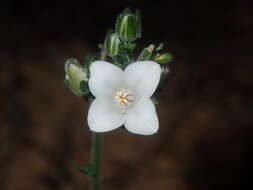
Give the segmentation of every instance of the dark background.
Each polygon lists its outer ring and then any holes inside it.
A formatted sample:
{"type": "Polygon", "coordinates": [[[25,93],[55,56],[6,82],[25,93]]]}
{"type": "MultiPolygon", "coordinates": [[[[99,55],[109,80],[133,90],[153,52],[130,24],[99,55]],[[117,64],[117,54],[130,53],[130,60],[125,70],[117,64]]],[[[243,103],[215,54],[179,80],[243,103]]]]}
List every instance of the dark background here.
{"type": "Polygon", "coordinates": [[[170,66],[171,72],[166,87],[158,96],[160,103],[157,107],[160,123],[160,129],[157,135],[145,137],[131,134],[122,128],[104,135],[103,180],[104,189],[127,190],[143,189],[148,190],[160,189],[187,190],[252,189],[252,147],[253,143],[252,92],[253,77],[252,73],[253,9],[250,3],[242,0],[218,1],[197,0],[193,1],[183,0],[153,1],[149,0],[101,1],[32,1],[2,0],[0,4],[0,143],[0,190],[57,190],[88,189],[88,181],[84,175],[77,173],[76,168],[81,167],[89,161],[90,147],[90,134],[86,121],[88,105],[80,98],[76,97],[63,85],[64,71],[64,63],[67,58],[73,57],[82,61],[89,52],[98,52],[97,44],[103,42],[107,29],[114,26],[116,16],[126,7],[142,9],[143,15],[143,37],[138,46],[143,48],[151,43],[167,42],[166,50],[171,52],[175,58],[170,66]]]}

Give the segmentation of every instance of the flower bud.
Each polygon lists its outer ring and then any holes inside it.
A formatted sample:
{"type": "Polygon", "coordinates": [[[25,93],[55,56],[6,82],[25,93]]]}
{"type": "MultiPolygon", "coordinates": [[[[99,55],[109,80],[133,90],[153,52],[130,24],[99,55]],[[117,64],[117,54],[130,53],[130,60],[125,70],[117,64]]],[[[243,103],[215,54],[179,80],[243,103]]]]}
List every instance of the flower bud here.
{"type": "Polygon", "coordinates": [[[79,96],[81,96],[87,93],[86,91],[82,89],[80,84],[85,83],[87,83],[88,79],[88,74],[87,70],[82,67],[76,59],[71,59],[73,58],[69,59],[68,59],[65,64],[65,81],[67,85],[71,90],[73,93],[79,96]]]}
{"type": "Polygon", "coordinates": [[[153,60],[158,63],[163,64],[170,62],[173,60],[173,56],[169,53],[160,54],[158,53],[154,56],[153,60]]]}
{"type": "Polygon", "coordinates": [[[107,53],[111,56],[115,56],[119,54],[120,43],[121,43],[120,39],[117,33],[115,33],[111,30],[109,30],[106,36],[104,44],[104,47],[107,53]]]}
{"type": "Polygon", "coordinates": [[[153,52],[155,47],[152,43],[151,45],[150,45],[142,51],[140,55],[137,60],[140,61],[142,61],[149,60],[152,55],[153,52]]]}
{"type": "Polygon", "coordinates": [[[116,26],[116,31],[119,35],[122,40],[127,41],[133,41],[140,37],[140,24],[136,15],[132,13],[131,12],[129,9],[125,9],[122,14],[121,14],[117,17],[116,26]]]}

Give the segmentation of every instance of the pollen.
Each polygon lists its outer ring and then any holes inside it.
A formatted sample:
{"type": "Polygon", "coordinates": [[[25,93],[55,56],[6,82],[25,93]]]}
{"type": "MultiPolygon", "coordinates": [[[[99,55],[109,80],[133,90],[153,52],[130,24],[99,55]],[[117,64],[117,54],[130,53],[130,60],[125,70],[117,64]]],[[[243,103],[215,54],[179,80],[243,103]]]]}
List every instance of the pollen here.
{"type": "Polygon", "coordinates": [[[126,91],[128,90],[124,90],[117,92],[115,96],[115,98],[122,106],[127,107],[132,105],[134,101],[134,95],[128,92],[126,91]]]}

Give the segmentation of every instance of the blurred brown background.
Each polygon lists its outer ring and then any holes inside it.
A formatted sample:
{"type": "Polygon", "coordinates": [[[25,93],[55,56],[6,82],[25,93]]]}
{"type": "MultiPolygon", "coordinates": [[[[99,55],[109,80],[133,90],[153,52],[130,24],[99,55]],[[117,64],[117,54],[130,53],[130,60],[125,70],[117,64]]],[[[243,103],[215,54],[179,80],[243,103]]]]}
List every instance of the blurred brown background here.
{"type": "Polygon", "coordinates": [[[166,50],[174,54],[175,60],[170,64],[171,73],[165,89],[159,95],[160,103],[157,108],[160,120],[160,129],[158,135],[145,137],[131,134],[122,128],[104,135],[103,178],[104,189],[117,190],[134,190],[138,189],[149,190],[165,189],[174,190],[187,190],[252,189],[252,149],[253,141],[252,92],[253,76],[252,72],[253,14],[253,6],[249,2],[238,0],[223,1],[181,0],[153,1],[149,0],[79,1],[32,1],[2,0],[0,4],[0,148],[0,190],[75,190],[88,189],[88,181],[84,175],[77,173],[76,168],[81,167],[89,161],[90,149],[90,133],[87,126],[86,119],[88,106],[83,100],[73,95],[63,84],[64,73],[63,68],[66,59],[72,57],[82,60],[90,52],[98,51],[97,44],[103,42],[108,27],[113,27],[116,17],[126,6],[143,11],[143,38],[139,43],[142,48],[152,43],[167,42],[166,50]]]}

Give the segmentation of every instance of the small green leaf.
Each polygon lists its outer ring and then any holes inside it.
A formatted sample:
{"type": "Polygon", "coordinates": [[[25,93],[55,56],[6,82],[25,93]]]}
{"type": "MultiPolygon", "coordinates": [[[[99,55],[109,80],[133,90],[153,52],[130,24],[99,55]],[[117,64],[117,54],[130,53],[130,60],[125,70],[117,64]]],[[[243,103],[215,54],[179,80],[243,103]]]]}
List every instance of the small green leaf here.
{"type": "Polygon", "coordinates": [[[94,177],[92,176],[96,175],[96,169],[92,164],[88,164],[82,168],[78,168],[77,171],[79,171],[79,172],[84,174],[90,177],[94,177]]]}

